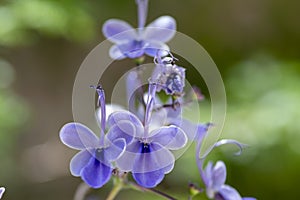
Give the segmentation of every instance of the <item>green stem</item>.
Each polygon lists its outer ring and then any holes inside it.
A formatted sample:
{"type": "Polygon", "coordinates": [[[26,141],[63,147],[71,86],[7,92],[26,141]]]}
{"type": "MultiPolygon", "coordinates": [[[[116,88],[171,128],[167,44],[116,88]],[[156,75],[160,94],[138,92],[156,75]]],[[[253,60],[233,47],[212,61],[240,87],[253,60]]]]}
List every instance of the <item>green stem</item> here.
{"type": "Polygon", "coordinates": [[[115,181],[117,182],[115,183],[113,188],[106,199],[107,200],[114,200],[115,198],[122,189],[123,187],[124,186],[122,181],[118,180],[119,181],[115,181]]]}
{"type": "Polygon", "coordinates": [[[132,187],[130,188],[144,192],[150,192],[164,198],[164,199],[171,200],[175,200],[177,199],[173,197],[158,190],[151,188],[145,188],[134,183],[130,182],[128,182],[128,185],[132,187]]]}

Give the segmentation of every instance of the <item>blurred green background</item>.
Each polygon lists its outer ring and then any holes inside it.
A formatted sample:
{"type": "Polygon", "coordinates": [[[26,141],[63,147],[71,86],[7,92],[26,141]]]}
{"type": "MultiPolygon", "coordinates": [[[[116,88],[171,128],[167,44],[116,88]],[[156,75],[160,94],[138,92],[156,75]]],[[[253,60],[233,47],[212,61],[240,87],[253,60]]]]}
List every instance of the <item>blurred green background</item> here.
{"type": "MultiPolygon", "coordinates": [[[[300,175],[300,49],[300,2],[296,0],[249,0],[203,1],[197,0],[176,1],[172,0],[150,1],[148,23],[159,16],[167,14],[172,16],[177,20],[178,30],[197,40],[210,54],[218,66],[224,80],[228,101],[227,117],[222,137],[237,139],[250,145],[240,157],[232,156],[233,150],[225,147],[217,150],[210,156],[212,160],[223,159],[227,165],[228,171],[227,183],[237,188],[243,196],[254,196],[260,199],[300,199],[298,186],[300,175]]],[[[0,184],[8,188],[3,199],[54,200],[71,200],[81,179],[71,176],[68,170],[69,160],[75,152],[62,145],[58,137],[58,132],[63,124],[72,120],[71,98],[73,82],[78,68],[88,53],[98,44],[105,39],[101,32],[102,25],[108,18],[121,18],[136,26],[136,7],[133,0],[0,0],[0,184]]],[[[193,146],[177,162],[175,168],[158,188],[181,199],[186,199],[188,181],[201,184],[194,160],[193,146]]],[[[117,199],[161,199],[152,195],[128,190],[121,193],[117,199]]],[[[104,199],[110,185],[102,189],[91,192],[87,199],[93,200],[104,199]]],[[[120,73],[122,65],[131,61],[125,60],[114,64],[111,69],[112,73],[120,73]]],[[[104,83],[107,90],[112,88],[109,83],[104,83]]],[[[199,194],[199,199],[205,198],[199,194]]]]}

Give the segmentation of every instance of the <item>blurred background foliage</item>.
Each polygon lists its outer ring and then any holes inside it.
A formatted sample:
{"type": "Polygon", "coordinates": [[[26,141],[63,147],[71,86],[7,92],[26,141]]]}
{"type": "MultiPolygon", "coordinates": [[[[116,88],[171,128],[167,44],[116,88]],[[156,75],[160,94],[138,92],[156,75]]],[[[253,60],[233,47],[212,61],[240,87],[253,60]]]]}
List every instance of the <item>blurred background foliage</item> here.
{"type": "MultiPolygon", "coordinates": [[[[222,138],[234,138],[250,145],[240,157],[232,156],[233,149],[225,147],[219,149],[210,156],[211,160],[224,159],[228,169],[228,183],[236,187],[244,196],[251,195],[261,199],[298,199],[300,195],[297,184],[300,176],[300,127],[299,123],[300,115],[300,57],[299,53],[300,39],[300,28],[299,24],[300,2],[295,0],[269,0],[183,1],[163,0],[165,1],[150,1],[149,22],[161,15],[169,14],[176,18],[178,25],[178,30],[197,40],[210,54],[218,66],[224,80],[228,99],[228,108],[227,117],[222,138]]],[[[121,18],[136,26],[136,8],[133,0],[0,0],[0,181],[0,185],[5,185],[8,189],[3,199],[60,200],[72,199],[80,180],[71,176],[68,171],[69,160],[75,152],[64,147],[58,139],[58,131],[65,122],[72,121],[71,104],[72,87],[77,70],[87,54],[104,39],[101,30],[102,25],[108,18],[121,18]]],[[[183,199],[187,192],[187,183],[190,181],[201,184],[194,160],[193,146],[179,159],[174,170],[158,188],[183,199]]],[[[160,199],[150,195],[129,190],[121,193],[119,199],[160,199]]],[[[122,66],[132,65],[130,60],[113,63],[107,77],[122,73],[122,66]]],[[[89,199],[102,199],[108,191],[109,185],[103,189],[91,192],[89,199]]],[[[108,90],[114,87],[107,79],[108,90]]],[[[202,106],[208,105],[205,101],[202,106]]]]}

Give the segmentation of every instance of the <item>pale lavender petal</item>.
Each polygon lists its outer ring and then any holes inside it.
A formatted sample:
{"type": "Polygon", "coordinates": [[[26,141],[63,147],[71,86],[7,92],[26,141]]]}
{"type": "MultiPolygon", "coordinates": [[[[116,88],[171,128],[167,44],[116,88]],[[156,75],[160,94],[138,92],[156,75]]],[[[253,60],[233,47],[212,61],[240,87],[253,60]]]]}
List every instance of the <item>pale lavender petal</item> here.
{"type": "Polygon", "coordinates": [[[108,140],[112,143],[117,139],[124,138],[127,144],[130,144],[135,136],[138,134],[136,128],[132,122],[128,120],[119,120],[121,121],[117,121],[109,130],[106,136],[108,140]]]}
{"type": "Polygon", "coordinates": [[[240,195],[237,191],[237,190],[232,187],[228,185],[223,185],[220,189],[218,193],[218,195],[220,195],[221,196],[223,200],[242,200],[241,196],[240,195]]]}
{"type": "Polygon", "coordinates": [[[120,138],[115,140],[114,139],[113,143],[109,144],[111,145],[105,149],[104,150],[104,157],[109,161],[114,161],[121,157],[124,152],[126,148],[126,142],[124,138],[120,138]]]}
{"type": "Polygon", "coordinates": [[[78,153],[71,159],[70,166],[70,170],[72,175],[75,176],[80,176],[81,174],[82,169],[88,164],[93,152],[91,152],[87,150],[83,150],[78,153]]]}
{"type": "Polygon", "coordinates": [[[226,167],[224,163],[225,162],[219,161],[215,164],[215,165],[213,169],[212,178],[213,185],[212,186],[215,191],[219,190],[221,186],[225,183],[226,179],[226,167]]]}
{"type": "Polygon", "coordinates": [[[87,165],[82,169],[81,176],[84,181],[90,186],[93,188],[99,188],[101,187],[109,181],[111,176],[112,172],[113,169],[109,166],[100,162],[99,160],[92,157],[87,165]]]}
{"type": "Polygon", "coordinates": [[[174,164],[175,160],[174,155],[167,149],[161,145],[157,143],[151,142],[153,143],[147,144],[140,143],[140,148],[139,152],[137,152],[132,171],[134,173],[143,173],[152,172],[163,169],[163,171],[168,171],[168,170],[164,168],[168,168],[169,166],[174,164]]]}
{"type": "Polygon", "coordinates": [[[136,137],[139,137],[144,135],[140,132],[143,132],[143,124],[141,122],[135,115],[128,111],[118,111],[111,114],[108,119],[108,125],[111,126],[112,126],[118,122],[118,121],[125,120],[132,122],[136,129],[136,137]]]}
{"type": "Polygon", "coordinates": [[[242,200],[258,200],[256,198],[250,197],[243,197],[242,200]]]}
{"type": "Polygon", "coordinates": [[[159,50],[160,52],[160,50],[164,52],[169,51],[169,47],[165,44],[163,42],[151,40],[146,40],[147,42],[147,46],[145,48],[145,53],[150,56],[153,57],[157,56],[158,52],[159,50]]]}
{"type": "MultiPolygon", "coordinates": [[[[188,120],[184,119],[180,117],[178,117],[170,120],[172,124],[179,127],[184,131],[187,136],[189,140],[193,141],[196,137],[198,129],[198,127],[197,125],[193,123],[188,120]]],[[[174,114],[176,114],[175,112],[174,114]]]]}
{"type": "Polygon", "coordinates": [[[131,25],[124,21],[116,19],[108,19],[104,24],[102,28],[102,31],[105,37],[109,40],[114,43],[121,43],[125,41],[131,41],[137,38],[137,34],[135,29],[133,29],[131,25]]]}
{"type": "Polygon", "coordinates": [[[152,188],[157,186],[163,179],[165,175],[164,171],[162,168],[161,170],[151,171],[153,172],[137,173],[132,173],[133,177],[138,184],[143,187],[148,188],[152,188]]]}
{"type": "Polygon", "coordinates": [[[126,58],[126,57],[122,52],[117,45],[114,45],[110,48],[109,53],[110,57],[115,60],[120,60],[126,58]]]}
{"type": "Polygon", "coordinates": [[[173,150],[177,150],[185,146],[186,145],[188,140],[186,135],[183,131],[183,130],[178,127],[172,125],[170,126],[165,126],[158,129],[152,132],[151,133],[151,137],[150,135],[149,139],[151,142],[155,142],[160,144],[166,148],[173,150]]]}
{"type": "Polygon", "coordinates": [[[157,41],[166,42],[168,41],[175,35],[176,31],[176,23],[175,19],[169,16],[161,16],[147,26],[143,35],[145,40],[153,40],[157,41]]]}
{"type": "Polygon", "coordinates": [[[88,148],[93,148],[98,146],[99,140],[96,136],[89,128],[82,124],[78,123],[69,123],[65,125],[64,125],[60,131],[59,135],[62,142],[69,147],[72,148],[80,150],[88,148]]]}
{"type": "Polygon", "coordinates": [[[1,199],[5,191],[5,188],[4,187],[0,187],[0,199],[1,199]]]}
{"type": "Polygon", "coordinates": [[[118,47],[119,49],[122,53],[125,56],[132,59],[137,58],[138,58],[144,55],[146,44],[144,41],[141,41],[134,40],[127,42],[118,44],[118,47]]]}
{"type": "Polygon", "coordinates": [[[212,181],[213,173],[213,164],[210,160],[210,163],[209,161],[204,171],[204,175],[206,176],[201,178],[204,180],[204,185],[205,183],[206,187],[211,187],[213,183],[212,181]]]}
{"type": "Polygon", "coordinates": [[[136,140],[134,140],[131,144],[126,147],[126,150],[118,160],[116,160],[116,164],[117,168],[123,171],[127,172],[132,171],[134,162],[133,162],[138,154],[139,154],[140,148],[140,141],[136,140]]]}

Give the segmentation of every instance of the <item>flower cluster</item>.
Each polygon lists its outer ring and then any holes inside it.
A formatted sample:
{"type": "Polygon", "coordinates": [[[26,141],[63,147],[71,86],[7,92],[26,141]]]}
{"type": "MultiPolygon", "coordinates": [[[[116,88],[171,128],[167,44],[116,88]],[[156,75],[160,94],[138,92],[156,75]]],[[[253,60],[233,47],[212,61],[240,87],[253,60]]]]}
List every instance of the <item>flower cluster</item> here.
{"type": "MultiPolygon", "coordinates": [[[[154,57],[153,62],[156,66],[149,80],[147,93],[142,87],[140,78],[136,69],[129,73],[127,79],[127,99],[129,103],[128,110],[119,106],[106,105],[104,91],[100,85],[92,87],[97,91],[99,107],[96,112],[97,120],[101,129],[99,137],[91,130],[81,123],[73,122],[64,125],[60,131],[60,140],[69,147],[81,151],[72,158],[70,165],[71,175],[79,177],[92,188],[100,188],[110,180],[113,174],[124,183],[128,184],[127,176],[130,172],[133,178],[141,188],[153,188],[162,182],[165,176],[173,170],[175,163],[175,152],[185,147],[188,142],[197,142],[196,159],[199,167],[199,171],[204,184],[207,197],[211,199],[222,200],[229,200],[254,199],[252,198],[241,198],[238,192],[230,186],[225,185],[226,173],[226,167],[222,161],[218,161],[215,166],[210,162],[203,170],[203,161],[207,156],[200,158],[199,155],[203,140],[212,124],[195,124],[182,117],[183,107],[188,106],[189,101],[185,94],[185,68],[176,64],[177,59],[173,56],[165,42],[169,41],[175,35],[176,21],[171,16],[162,16],[145,27],[148,7],[148,0],[136,0],[138,7],[138,29],[134,29],[126,22],[116,19],[110,19],[103,26],[103,33],[108,40],[115,43],[108,52],[113,59],[138,59],[145,55],[154,57]],[[162,101],[156,93],[162,93],[167,100],[162,101]]],[[[214,147],[229,143],[233,143],[242,148],[241,144],[233,140],[222,140],[215,143],[214,147]]],[[[197,100],[203,98],[196,89],[197,100]]]]}

